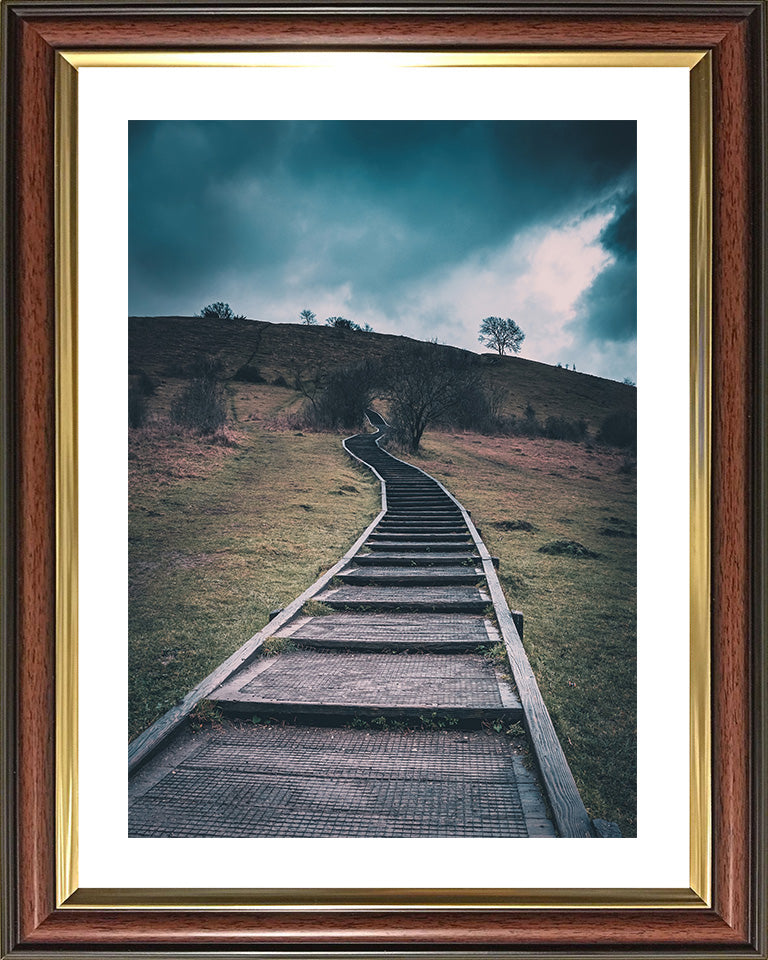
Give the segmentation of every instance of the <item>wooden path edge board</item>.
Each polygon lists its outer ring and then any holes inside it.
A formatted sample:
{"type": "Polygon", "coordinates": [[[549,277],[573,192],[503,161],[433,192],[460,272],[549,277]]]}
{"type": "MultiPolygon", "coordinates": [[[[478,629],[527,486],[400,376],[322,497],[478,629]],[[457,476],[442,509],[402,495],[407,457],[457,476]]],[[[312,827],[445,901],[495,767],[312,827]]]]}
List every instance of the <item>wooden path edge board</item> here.
{"type": "MultiPolygon", "coordinates": [[[[524,723],[559,834],[563,837],[592,837],[601,835],[600,827],[594,825],[585,808],[529,661],[502,589],[491,557],[467,510],[441,483],[421,468],[402,460],[385,451],[394,459],[420,472],[435,482],[460,510],[480,556],[498,625],[504,641],[510,666],[522,705],[524,723]]],[[[374,441],[379,446],[381,436],[374,441]]]]}
{"type": "MultiPolygon", "coordinates": [[[[353,453],[347,445],[349,440],[353,439],[356,434],[346,438],[342,441],[342,445],[345,451],[351,459],[355,461],[355,464],[361,466],[367,471],[373,473],[375,477],[379,480],[381,489],[381,512],[366,532],[366,534],[376,526],[384,516],[387,511],[387,504],[386,481],[375,469],[353,453]]],[[[383,435],[380,430],[378,431],[379,436],[371,435],[376,438],[375,442],[378,444],[383,435]]],[[[370,420],[366,412],[366,418],[373,425],[370,420]]]]}
{"type": "MultiPolygon", "coordinates": [[[[128,768],[129,776],[154,754],[167,738],[185,722],[196,705],[239,669],[249,663],[256,655],[264,642],[298,615],[303,605],[323,589],[332,579],[356,554],[386,513],[386,483],[376,472],[365,463],[366,470],[372,470],[381,483],[382,509],[344,555],[309,587],[240,647],[196,686],[177,704],[172,707],[150,726],[128,744],[128,768]]],[[[342,442],[345,451],[359,463],[363,463],[345,446],[349,437],[342,442]]]]}

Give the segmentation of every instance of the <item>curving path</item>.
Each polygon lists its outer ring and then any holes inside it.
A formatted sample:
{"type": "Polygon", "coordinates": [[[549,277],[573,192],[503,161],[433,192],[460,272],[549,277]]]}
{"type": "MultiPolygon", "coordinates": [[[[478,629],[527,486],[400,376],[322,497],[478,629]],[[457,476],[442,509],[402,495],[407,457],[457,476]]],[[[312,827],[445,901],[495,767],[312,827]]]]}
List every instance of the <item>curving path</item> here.
{"type": "Polygon", "coordinates": [[[382,512],[343,559],[186,699],[190,705],[205,696],[230,720],[195,734],[182,724],[184,708],[158,722],[134,749],[129,832],[134,836],[591,836],[602,833],[584,810],[524,653],[516,621],[504,601],[491,558],[467,512],[435,479],[379,449],[387,425],[376,412],[367,412],[378,433],[357,435],[344,442],[349,454],[374,471],[382,482],[382,512]],[[288,648],[278,655],[262,656],[259,648],[268,635],[286,641],[288,648]],[[525,747],[503,732],[519,720],[527,731],[525,747]],[[501,667],[485,653],[503,643],[508,662],[501,667]]]}

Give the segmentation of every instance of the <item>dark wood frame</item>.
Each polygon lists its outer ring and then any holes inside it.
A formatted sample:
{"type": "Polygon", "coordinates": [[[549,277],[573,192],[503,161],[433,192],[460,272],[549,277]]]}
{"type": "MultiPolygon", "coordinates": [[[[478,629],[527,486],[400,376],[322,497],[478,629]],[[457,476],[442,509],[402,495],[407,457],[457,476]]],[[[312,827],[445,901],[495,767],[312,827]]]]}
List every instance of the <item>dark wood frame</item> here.
{"type": "Polygon", "coordinates": [[[465,2],[404,0],[396,6],[342,0],[321,7],[293,0],[228,4],[85,0],[9,0],[2,10],[4,34],[3,75],[4,248],[3,295],[3,662],[4,698],[2,955],[222,952],[405,953],[430,950],[466,956],[478,950],[507,955],[570,953],[669,954],[766,957],[765,669],[765,549],[766,360],[765,285],[766,0],[672,0],[668,2],[465,2]],[[712,556],[714,901],[711,909],[557,910],[243,911],[56,910],[54,895],[54,481],[53,64],[56,49],[240,48],[270,49],[707,49],[713,52],[714,114],[713,443],[712,556]]]}

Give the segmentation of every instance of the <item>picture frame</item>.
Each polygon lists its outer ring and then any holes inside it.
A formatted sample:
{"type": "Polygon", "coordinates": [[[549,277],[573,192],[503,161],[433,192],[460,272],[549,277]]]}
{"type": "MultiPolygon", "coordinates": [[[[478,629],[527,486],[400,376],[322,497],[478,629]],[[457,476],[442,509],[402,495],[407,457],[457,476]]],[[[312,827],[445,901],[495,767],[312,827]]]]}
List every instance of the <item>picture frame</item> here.
{"type": "MultiPolygon", "coordinates": [[[[310,4],[179,5],[134,3],[12,2],[3,6],[3,160],[5,212],[3,227],[3,756],[3,956],[125,952],[375,956],[398,953],[482,955],[643,954],[767,955],[765,823],[765,384],[765,265],[766,3],[758,2],[603,3],[587,8],[572,3],[467,5],[407,3],[391,9],[359,3],[320,10],[310,4]],[[693,526],[706,534],[692,558],[694,632],[704,640],[707,682],[693,694],[692,735],[699,777],[693,791],[700,837],[688,891],[530,891],[514,900],[500,892],[378,891],[218,891],[184,897],[177,891],[141,891],[133,896],[77,889],[75,646],[61,641],[76,634],[76,517],[70,508],[76,486],[75,217],[71,105],[76,97],[76,73],[62,52],[135,56],[137,52],[267,51],[374,50],[576,52],[701,52],[711,83],[711,178],[708,134],[691,168],[704,172],[694,183],[694,260],[691,278],[696,343],[705,347],[693,361],[693,526]]],[[[709,86],[704,101],[692,104],[702,123],[710,122],[709,86]]]]}

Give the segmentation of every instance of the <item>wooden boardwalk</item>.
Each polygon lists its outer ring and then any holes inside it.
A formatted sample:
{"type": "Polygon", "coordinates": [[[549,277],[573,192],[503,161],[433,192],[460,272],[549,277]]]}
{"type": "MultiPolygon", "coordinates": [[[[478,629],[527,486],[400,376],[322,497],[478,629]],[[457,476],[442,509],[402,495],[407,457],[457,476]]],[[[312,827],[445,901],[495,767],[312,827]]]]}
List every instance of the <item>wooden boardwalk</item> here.
{"type": "Polygon", "coordinates": [[[371,410],[368,417],[380,431],[345,440],[346,451],[377,474],[382,484],[382,512],[344,559],[132,745],[129,826],[131,836],[597,836],[605,833],[585,812],[524,652],[516,622],[501,592],[492,559],[465,509],[433,478],[379,449],[386,424],[371,410]],[[192,706],[205,697],[226,720],[194,733],[182,723],[192,706]],[[286,641],[283,653],[262,657],[260,647],[267,635],[286,641]],[[501,644],[507,658],[488,657],[488,650],[501,644]],[[526,733],[515,738],[504,733],[515,724],[526,733]],[[316,602],[308,616],[303,604],[308,598],[316,602]]]}

